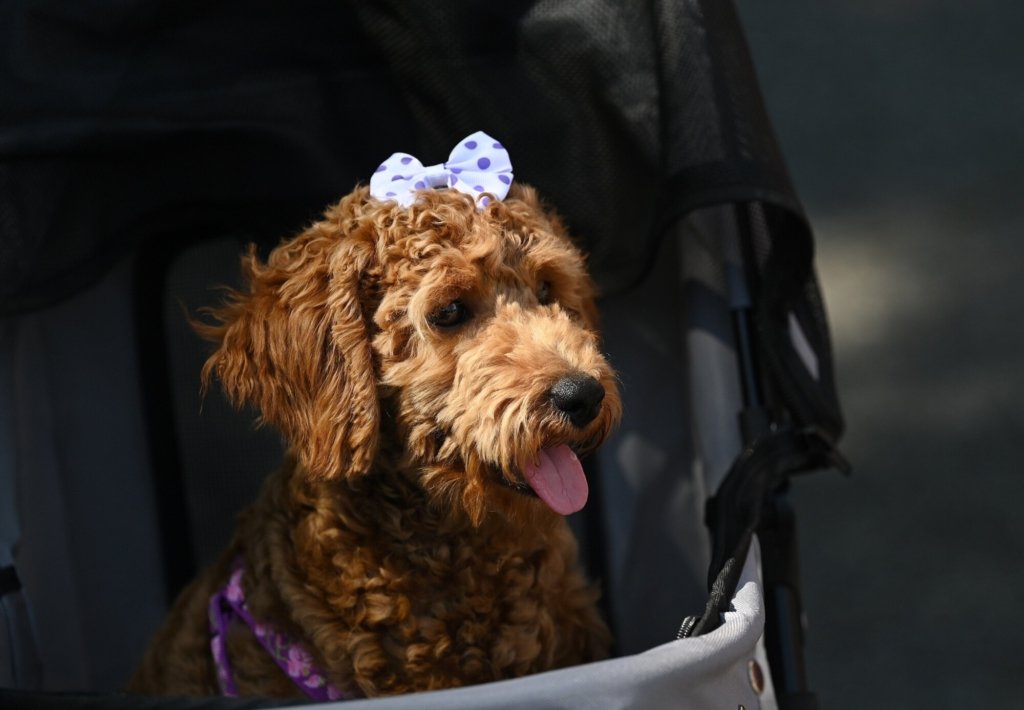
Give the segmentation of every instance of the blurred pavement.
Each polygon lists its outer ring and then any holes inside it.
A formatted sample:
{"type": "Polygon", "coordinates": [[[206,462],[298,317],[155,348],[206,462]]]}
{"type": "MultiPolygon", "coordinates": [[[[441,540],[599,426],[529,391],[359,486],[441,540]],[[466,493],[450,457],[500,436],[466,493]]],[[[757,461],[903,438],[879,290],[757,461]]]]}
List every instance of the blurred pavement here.
{"type": "Polygon", "coordinates": [[[800,516],[805,605],[809,616],[809,673],[824,709],[1020,707],[1021,646],[1024,636],[1024,273],[1024,4],[1004,1],[859,0],[756,2],[739,3],[771,116],[817,236],[819,271],[831,318],[848,431],[842,447],[855,466],[851,480],[829,475],[797,481],[795,497],[800,516]]]}

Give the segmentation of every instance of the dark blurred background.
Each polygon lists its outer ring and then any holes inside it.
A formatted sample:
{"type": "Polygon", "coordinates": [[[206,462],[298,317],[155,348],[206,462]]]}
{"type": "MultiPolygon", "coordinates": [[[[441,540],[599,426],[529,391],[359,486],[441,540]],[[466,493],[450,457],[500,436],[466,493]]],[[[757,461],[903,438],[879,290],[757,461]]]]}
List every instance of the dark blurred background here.
{"type": "Polygon", "coordinates": [[[810,677],[824,708],[1011,707],[1019,705],[1024,579],[1024,474],[1020,446],[1024,438],[1024,284],[1024,49],[1024,4],[997,0],[856,0],[738,1],[775,129],[817,234],[819,272],[830,313],[848,429],[844,449],[855,465],[853,479],[824,476],[797,482],[796,497],[800,518],[810,677]]]}

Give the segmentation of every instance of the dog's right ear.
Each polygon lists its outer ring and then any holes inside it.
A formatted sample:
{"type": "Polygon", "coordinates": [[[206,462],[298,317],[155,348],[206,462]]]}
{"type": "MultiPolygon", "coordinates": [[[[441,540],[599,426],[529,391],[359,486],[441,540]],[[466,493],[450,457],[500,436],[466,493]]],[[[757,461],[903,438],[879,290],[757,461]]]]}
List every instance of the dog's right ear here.
{"type": "Polygon", "coordinates": [[[340,235],[329,225],[319,224],[273,250],[266,264],[261,264],[252,246],[242,260],[242,271],[248,283],[248,291],[232,291],[222,307],[205,310],[219,323],[195,323],[198,333],[218,345],[202,370],[204,390],[215,372],[230,400],[238,407],[247,402],[260,409],[260,422],[273,424],[280,429],[310,472],[317,477],[330,478],[368,471],[377,452],[379,427],[377,382],[368,329],[368,318],[362,309],[361,278],[373,258],[372,243],[340,235]]]}

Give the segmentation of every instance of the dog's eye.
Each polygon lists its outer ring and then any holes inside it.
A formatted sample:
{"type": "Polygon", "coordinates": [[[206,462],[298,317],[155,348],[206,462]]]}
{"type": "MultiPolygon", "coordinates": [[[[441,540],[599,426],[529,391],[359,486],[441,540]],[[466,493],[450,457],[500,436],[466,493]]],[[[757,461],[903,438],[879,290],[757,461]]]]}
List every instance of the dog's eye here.
{"type": "Polygon", "coordinates": [[[548,281],[543,281],[538,288],[537,295],[538,300],[541,305],[549,305],[553,300],[551,292],[551,283],[548,281]]]}
{"type": "Polygon", "coordinates": [[[455,300],[433,311],[428,317],[428,322],[435,327],[446,329],[455,327],[468,321],[472,314],[468,307],[461,300],[455,300]]]}

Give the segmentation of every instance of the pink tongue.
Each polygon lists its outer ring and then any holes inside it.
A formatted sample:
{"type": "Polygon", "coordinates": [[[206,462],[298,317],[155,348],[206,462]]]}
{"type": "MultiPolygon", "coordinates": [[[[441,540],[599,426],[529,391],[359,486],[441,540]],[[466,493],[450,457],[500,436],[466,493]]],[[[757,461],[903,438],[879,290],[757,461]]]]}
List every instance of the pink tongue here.
{"type": "Polygon", "coordinates": [[[583,469],[577,457],[567,445],[561,445],[553,448],[541,450],[537,456],[537,461],[529,464],[524,471],[525,478],[536,494],[556,512],[565,516],[578,511],[583,508],[587,500],[589,490],[583,469]]]}

